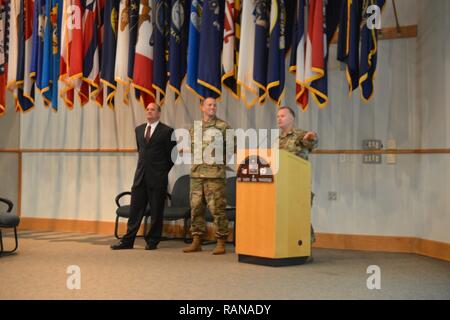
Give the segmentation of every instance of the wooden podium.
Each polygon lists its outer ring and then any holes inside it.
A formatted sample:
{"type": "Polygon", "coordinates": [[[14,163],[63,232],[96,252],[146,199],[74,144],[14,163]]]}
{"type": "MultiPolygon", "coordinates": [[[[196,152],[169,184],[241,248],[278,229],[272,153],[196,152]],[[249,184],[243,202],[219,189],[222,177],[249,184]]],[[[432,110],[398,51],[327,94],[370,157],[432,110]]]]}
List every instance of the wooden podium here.
{"type": "Polygon", "coordinates": [[[272,266],[281,266],[301,264],[305,263],[311,253],[310,232],[311,190],[311,168],[309,162],[284,150],[240,150],[237,154],[238,167],[236,193],[236,252],[238,256],[239,262],[251,263],[272,266]]]}

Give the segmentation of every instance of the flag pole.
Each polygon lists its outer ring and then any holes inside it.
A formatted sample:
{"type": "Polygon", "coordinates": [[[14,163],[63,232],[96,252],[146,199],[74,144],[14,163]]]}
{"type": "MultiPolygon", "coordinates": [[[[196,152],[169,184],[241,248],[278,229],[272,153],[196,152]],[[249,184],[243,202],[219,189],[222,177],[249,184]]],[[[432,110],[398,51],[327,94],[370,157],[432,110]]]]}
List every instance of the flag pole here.
{"type": "Polygon", "coordinates": [[[397,34],[400,35],[401,33],[401,29],[399,23],[395,0],[392,0],[393,7],[394,11],[395,20],[396,22],[396,26],[397,34]]]}

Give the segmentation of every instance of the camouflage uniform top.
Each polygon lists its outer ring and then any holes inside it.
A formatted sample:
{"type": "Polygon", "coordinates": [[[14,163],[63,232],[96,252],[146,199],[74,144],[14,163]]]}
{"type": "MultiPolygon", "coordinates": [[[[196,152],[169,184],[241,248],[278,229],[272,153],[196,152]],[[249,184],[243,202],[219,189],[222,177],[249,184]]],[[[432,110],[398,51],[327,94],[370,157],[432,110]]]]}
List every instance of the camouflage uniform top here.
{"type": "Polygon", "coordinates": [[[305,140],[304,136],[308,132],[300,129],[293,129],[288,133],[281,133],[279,139],[279,149],[285,150],[298,156],[308,161],[308,156],[311,151],[317,146],[318,139],[314,140],[305,140]]]}
{"type": "MultiPolygon", "coordinates": [[[[189,130],[192,144],[191,149],[194,161],[191,167],[191,178],[226,178],[226,130],[231,128],[226,122],[216,117],[211,120],[207,122],[202,121],[202,157],[206,147],[212,143],[214,143],[214,136],[206,134],[205,136],[205,131],[212,129],[216,129],[220,131],[222,135],[223,141],[223,154],[222,163],[212,164],[203,163],[199,164],[195,163],[196,150],[194,149],[196,145],[194,143],[194,126],[189,130]]],[[[198,135],[201,132],[197,132],[198,135]]],[[[201,139],[198,136],[197,139],[201,139]]],[[[205,159],[202,159],[204,163],[205,159]]],[[[212,156],[214,157],[214,153],[212,156]]]]}

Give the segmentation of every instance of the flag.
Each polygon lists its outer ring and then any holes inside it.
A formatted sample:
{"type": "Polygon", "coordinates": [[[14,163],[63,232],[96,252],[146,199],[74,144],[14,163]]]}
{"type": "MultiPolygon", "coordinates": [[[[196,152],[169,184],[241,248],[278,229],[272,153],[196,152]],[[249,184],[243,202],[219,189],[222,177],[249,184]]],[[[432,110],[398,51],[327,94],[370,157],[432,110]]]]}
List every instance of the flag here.
{"type": "Polygon", "coordinates": [[[240,93],[240,89],[237,83],[237,68],[240,31],[240,19],[242,7],[241,0],[226,0],[225,4],[224,27],[223,41],[222,62],[222,86],[228,89],[232,96],[239,100],[240,93]]]}
{"type": "Polygon", "coordinates": [[[16,110],[18,110],[17,105],[17,69],[19,60],[18,57],[18,53],[19,38],[18,31],[19,27],[18,23],[20,12],[20,2],[15,1],[12,3],[10,3],[9,36],[9,49],[8,58],[7,81],[7,87],[13,94],[15,98],[15,104],[16,110]]]}
{"type": "Polygon", "coordinates": [[[100,80],[101,70],[101,56],[103,45],[104,18],[105,2],[108,0],[96,0],[96,5],[95,7],[96,15],[95,15],[97,23],[96,22],[97,44],[97,48],[94,54],[94,60],[93,69],[91,73],[93,81],[91,84],[91,89],[90,96],[98,106],[103,107],[104,90],[102,84],[100,80]]]}
{"type": "Polygon", "coordinates": [[[39,76],[40,76],[40,88],[39,88],[43,97],[44,106],[47,107],[51,106],[52,97],[53,89],[52,91],[53,79],[52,80],[53,72],[53,63],[52,59],[53,55],[52,53],[53,49],[52,40],[53,42],[52,36],[53,34],[51,18],[52,2],[51,0],[45,0],[44,11],[44,20],[43,24],[44,30],[43,38],[42,55],[42,70],[39,76]]]}
{"type": "Polygon", "coordinates": [[[349,23],[348,46],[348,50],[347,69],[346,74],[350,92],[358,87],[359,81],[359,51],[360,31],[362,4],[362,0],[347,0],[351,3],[350,6],[350,18],[349,23]]]}
{"type": "MultiPolygon", "coordinates": [[[[74,105],[74,90],[72,85],[69,80],[69,48],[70,50],[69,23],[70,25],[74,22],[68,20],[73,18],[69,16],[70,0],[63,0],[63,5],[61,25],[61,39],[60,62],[60,75],[61,87],[59,91],[60,96],[63,98],[64,102],[69,109],[72,109],[74,105]]],[[[34,31],[33,33],[33,62],[35,58],[36,58],[34,54],[35,42],[34,31]]]]}
{"type": "MultiPolygon", "coordinates": [[[[368,102],[373,95],[374,89],[374,85],[373,83],[376,72],[377,60],[377,53],[378,49],[377,45],[378,37],[378,33],[377,29],[369,29],[366,22],[368,17],[366,13],[367,6],[363,11],[365,13],[361,35],[361,51],[359,75],[359,81],[361,93],[361,97],[363,101],[368,102]]],[[[377,4],[382,9],[385,3],[385,0],[370,0],[367,5],[377,4]]]]}
{"type": "Polygon", "coordinates": [[[187,67],[188,28],[190,1],[186,0],[172,0],[171,3],[170,37],[169,42],[169,86],[175,93],[175,100],[176,102],[181,95],[181,83],[186,73],[187,67]]]}
{"type": "Polygon", "coordinates": [[[99,69],[99,56],[98,52],[99,48],[98,43],[98,17],[97,0],[87,0],[84,7],[83,22],[82,26],[83,34],[83,73],[82,82],[79,94],[80,101],[82,106],[89,102],[91,95],[91,90],[95,92],[99,87],[98,83],[95,82],[99,69]]]}
{"type": "Polygon", "coordinates": [[[298,0],[291,1],[287,0],[289,1],[285,1],[286,22],[285,33],[285,45],[286,49],[285,50],[287,55],[289,54],[292,46],[293,37],[295,21],[296,17],[296,12],[297,4],[298,0]]]}
{"type": "Polygon", "coordinates": [[[167,0],[155,0],[154,21],[153,39],[154,43],[153,70],[153,87],[159,95],[159,104],[162,105],[164,104],[165,93],[168,79],[167,71],[168,63],[168,44],[170,25],[170,8],[167,0]]]}
{"type": "Polygon", "coordinates": [[[26,22],[25,21],[25,0],[20,0],[15,3],[19,3],[20,9],[19,7],[18,26],[18,64],[16,72],[17,100],[16,105],[19,110],[24,111],[28,111],[34,107],[34,102],[25,97],[23,89],[24,82],[25,76],[25,43],[27,35],[25,33],[26,22]]]}
{"type": "Polygon", "coordinates": [[[129,16],[129,30],[128,53],[128,58],[129,56],[127,67],[128,77],[131,82],[133,77],[134,61],[135,49],[138,35],[139,21],[139,8],[140,0],[129,0],[129,12],[128,10],[129,16]]]}
{"type": "Polygon", "coordinates": [[[22,111],[27,111],[34,107],[34,98],[29,99],[24,92],[24,84],[27,77],[25,67],[29,67],[29,61],[26,61],[26,43],[31,36],[30,29],[27,30],[26,14],[25,10],[27,5],[26,0],[19,0],[20,6],[20,13],[18,19],[18,35],[18,62],[16,80],[17,78],[17,107],[22,111]]]}
{"type": "Polygon", "coordinates": [[[308,22],[308,34],[306,48],[306,54],[305,81],[308,88],[314,99],[320,108],[324,107],[328,102],[327,94],[324,92],[323,83],[317,81],[325,76],[326,35],[324,26],[325,20],[324,18],[325,14],[324,9],[326,9],[322,0],[311,0],[310,2],[308,22]]]}
{"type": "Polygon", "coordinates": [[[129,20],[130,0],[120,0],[118,25],[117,44],[116,54],[115,69],[115,79],[117,83],[121,84],[124,88],[123,98],[123,102],[128,106],[129,102],[128,96],[130,83],[128,76],[128,64],[123,62],[129,61],[129,45],[130,35],[129,20]]]}
{"type": "Polygon", "coordinates": [[[33,102],[26,98],[23,93],[23,89],[25,69],[24,62],[25,64],[25,29],[24,0],[20,0],[18,1],[12,1],[10,9],[10,25],[8,67],[8,88],[12,91],[15,98],[15,106],[17,111],[28,111],[35,106],[33,102]]]}
{"type": "Polygon", "coordinates": [[[197,83],[207,88],[208,95],[218,99],[221,95],[221,57],[223,41],[224,7],[224,1],[208,0],[203,3],[203,12],[201,26],[199,50],[198,58],[200,62],[198,69],[198,78],[197,83]]]}
{"type": "Polygon", "coordinates": [[[340,12],[344,0],[323,0],[326,7],[326,13],[325,18],[326,22],[325,24],[326,28],[327,44],[329,46],[331,42],[339,24],[340,18],[340,14],[336,14],[340,12]]]}
{"type": "Polygon", "coordinates": [[[328,103],[328,70],[329,48],[332,39],[337,29],[339,22],[339,15],[335,12],[339,12],[343,0],[324,0],[324,41],[326,41],[324,44],[324,73],[323,77],[312,82],[311,87],[321,94],[313,95],[319,107],[325,107],[328,103]]]}
{"type": "MultiPolygon", "coordinates": [[[[83,38],[82,19],[84,15],[84,8],[83,4],[84,0],[71,0],[70,13],[72,17],[72,21],[69,34],[70,39],[69,54],[69,80],[74,88],[79,92],[82,81],[83,73],[83,38]]],[[[78,92],[78,94],[81,102],[82,98],[78,92]]]]}
{"type": "Polygon", "coordinates": [[[306,38],[306,31],[305,29],[307,17],[307,13],[306,0],[299,0],[297,4],[294,26],[294,31],[292,35],[292,48],[290,59],[290,65],[289,72],[295,73],[296,83],[296,101],[304,112],[308,107],[308,91],[305,80],[306,38]]]}
{"type": "Polygon", "coordinates": [[[337,44],[337,60],[342,62],[346,62],[345,61],[348,55],[348,42],[347,44],[348,39],[347,35],[349,34],[349,29],[348,31],[349,26],[348,21],[349,23],[349,11],[351,2],[348,0],[343,0],[341,4],[339,16],[339,28],[337,44]]]}
{"type": "Polygon", "coordinates": [[[52,52],[51,50],[52,58],[52,91],[51,95],[52,99],[51,104],[53,112],[58,110],[59,87],[58,83],[60,72],[60,67],[61,31],[61,27],[62,13],[63,5],[62,0],[52,0],[52,6],[50,16],[52,28],[52,52]]]}
{"type": "Polygon", "coordinates": [[[33,23],[32,46],[32,59],[30,67],[30,74],[31,78],[35,80],[35,86],[40,93],[42,89],[42,80],[43,54],[44,38],[45,24],[44,26],[45,18],[45,0],[35,0],[34,4],[33,23]]]}
{"type": "Polygon", "coordinates": [[[65,103],[71,110],[74,105],[74,95],[75,89],[77,90],[81,103],[84,101],[82,95],[81,88],[83,73],[83,41],[82,22],[84,15],[84,1],[78,0],[64,0],[61,27],[60,76],[62,83],[60,94],[64,100],[65,103]]]}
{"type": "Polygon", "coordinates": [[[286,21],[285,0],[272,0],[270,14],[270,26],[269,47],[268,62],[267,85],[268,96],[275,101],[280,107],[284,93],[285,75],[285,60],[286,46],[285,33],[286,21]]]}
{"type": "MultiPolygon", "coordinates": [[[[128,65],[127,69],[128,71],[127,75],[128,77],[128,81],[133,82],[134,61],[134,57],[136,48],[136,44],[138,35],[139,23],[139,6],[140,0],[130,0],[130,6],[128,10],[129,31],[128,52],[128,65]]],[[[137,98],[138,96],[138,91],[140,90],[135,89],[137,98]]]]}
{"type": "Polygon", "coordinates": [[[34,0],[25,0],[24,3],[24,40],[25,42],[24,47],[25,53],[24,51],[25,62],[24,60],[23,93],[24,97],[28,100],[30,104],[34,105],[35,102],[34,99],[35,88],[33,79],[31,77],[30,68],[31,70],[32,56],[32,41],[33,29],[34,7],[34,0]]]}
{"type": "Polygon", "coordinates": [[[345,64],[346,64],[346,76],[349,87],[349,94],[351,94],[353,90],[357,88],[359,83],[359,51],[360,29],[362,5],[362,0],[345,0],[342,5],[339,29],[337,59],[345,64]]]}
{"type": "Polygon", "coordinates": [[[204,2],[203,0],[192,0],[190,11],[189,34],[187,60],[188,60],[187,69],[187,76],[186,87],[197,96],[200,98],[204,98],[207,93],[206,88],[198,83],[199,54],[200,36],[200,32],[202,17],[202,13],[204,2]]]}
{"type": "MultiPolygon", "coordinates": [[[[140,0],[130,0],[129,7],[129,30],[128,53],[127,75],[129,83],[132,83],[133,79],[134,63],[135,51],[138,34],[139,22],[139,8],[140,0]]],[[[136,96],[139,100],[139,90],[135,88],[136,96]]]]}
{"type": "Polygon", "coordinates": [[[139,14],[138,35],[135,50],[133,76],[133,86],[139,90],[140,96],[140,100],[144,107],[149,103],[153,101],[155,97],[154,90],[152,85],[153,81],[153,45],[151,42],[151,38],[153,30],[151,11],[152,9],[150,0],[141,0],[139,10],[139,14]]]}
{"type": "Polygon", "coordinates": [[[9,5],[6,0],[0,0],[0,55],[0,116],[3,116],[6,110],[5,93],[7,82],[7,72],[8,50],[8,42],[9,30],[7,29],[9,25],[8,13],[9,5]]]}
{"type": "Polygon", "coordinates": [[[104,17],[103,44],[101,58],[102,56],[101,65],[101,82],[107,87],[107,92],[106,103],[110,108],[114,108],[114,98],[116,91],[116,82],[114,78],[115,72],[115,63],[117,40],[118,16],[119,4],[120,4],[118,0],[109,0],[105,2],[104,17]]]}
{"type": "MultiPolygon", "coordinates": [[[[255,54],[254,58],[253,75],[253,79],[259,89],[259,102],[263,103],[267,94],[267,82],[268,70],[269,40],[271,9],[271,0],[263,0],[255,2],[255,37],[254,44],[255,42],[254,50],[255,54]]],[[[273,6],[276,11],[276,4],[273,6]]]]}
{"type": "Polygon", "coordinates": [[[247,108],[253,107],[258,102],[258,88],[253,79],[255,35],[255,24],[254,22],[255,2],[251,1],[243,1],[241,20],[240,38],[238,64],[238,71],[237,75],[238,83],[241,87],[241,98],[247,108]]]}

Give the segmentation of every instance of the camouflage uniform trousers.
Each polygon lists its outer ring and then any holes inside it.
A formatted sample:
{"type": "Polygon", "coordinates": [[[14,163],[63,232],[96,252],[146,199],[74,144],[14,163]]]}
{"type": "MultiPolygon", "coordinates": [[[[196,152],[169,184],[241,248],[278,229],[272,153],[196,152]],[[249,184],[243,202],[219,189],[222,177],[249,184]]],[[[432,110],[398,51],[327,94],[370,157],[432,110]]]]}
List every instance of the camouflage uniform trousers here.
{"type": "Polygon", "coordinates": [[[208,208],[213,217],[216,228],[216,238],[227,238],[229,232],[228,229],[228,221],[226,215],[226,196],[225,192],[226,180],[221,178],[191,178],[190,183],[191,224],[191,231],[192,235],[202,235],[206,234],[205,208],[208,208]]]}

